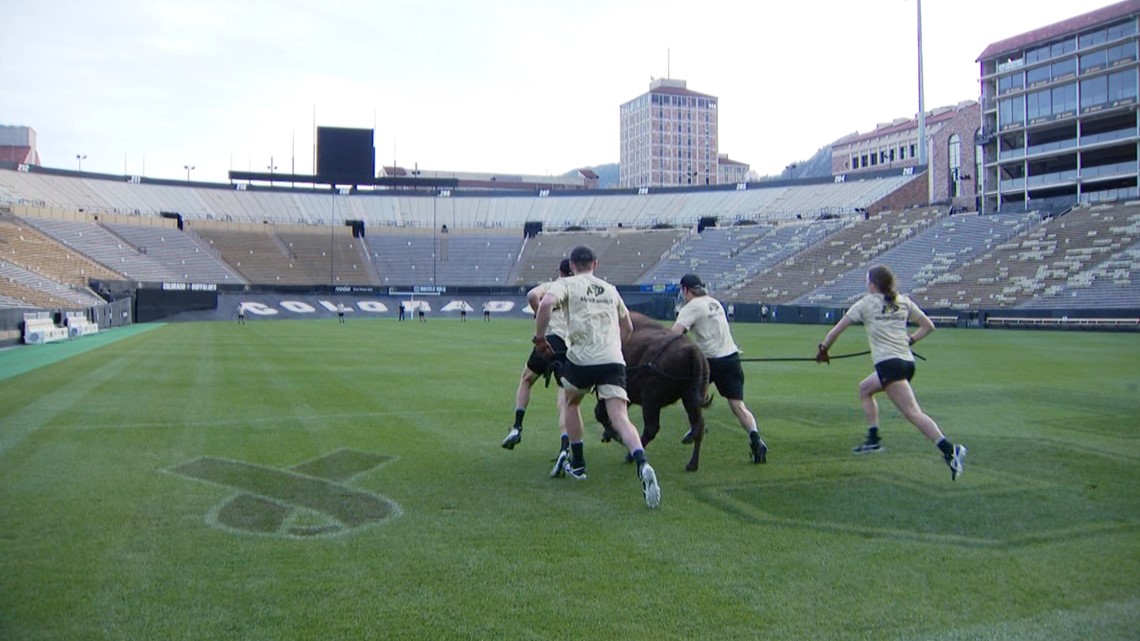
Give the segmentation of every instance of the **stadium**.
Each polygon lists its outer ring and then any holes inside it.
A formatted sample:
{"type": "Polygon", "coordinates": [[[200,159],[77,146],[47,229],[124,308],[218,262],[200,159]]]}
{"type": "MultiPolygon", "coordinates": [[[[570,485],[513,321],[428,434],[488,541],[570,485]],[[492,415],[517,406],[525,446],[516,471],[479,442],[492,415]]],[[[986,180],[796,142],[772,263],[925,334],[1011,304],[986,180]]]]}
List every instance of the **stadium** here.
{"type": "MultiPolygon", "coordinates": [[[[975,159],[948,169],[945,147],[963,144],[957,128],[937,137],[929,164],[884,162],[822,177],[710,185],[597,189],[596,183],[452,178],[338,162],[351,153],[331,142],[311,175],[232,172],[226,183],[85,172],[40,165],[32,144],[0,159],[0,405],[0,638],[466,639],[597,638],[666,639],[1132,639],[1140,621],[1139,352],[1140,252],[1136,115],[1140,2],[1123,2],[989,47],[979,59],[983,76],[975,159]],[[716,299],[734,308],[733,334],[747,357],[748,397],[772,452],[769,464],[750,465],[745,439],[722,398],[704,411],[709,434],[700,472],[684,472],[686,418],[678,405],[662,411],[663,434],[647,449],[663,481],[662,509],[646,510],[623,449],[600,443],[587,419],[591,476],[582,484],[547,477],[558,439],[554,391],[535,386],[523,442],[511,452],[500,447],[535,324],[526,295],[580,244],[597,252],[599,276],[617,286],[629,307],[672,325],[682,274],[699,273],[716,299]],[[915,389],[946,431],[971,446],[965,476],[956,482],[898,412],[883,408],[888,452],[861,458],[849,454],[863,430],[855,386],[872,364],[861,357],[822,366],[809,362],[822,336],[866,290],[868,268],[890,264],[905,291],[940,328],[924,345],[915,389]],[[1117,92],[1094,104],[1080,98],[1103,78],[1117,92]],[[1064,99],[1045,115],[1028,96],[1055,91],[1064,99]],[[424,312],[423,323],[398,320],[404,309],[424,312]],[[976,184],[959,181],[962,166],[976,172],[976,184]]],[[[843,158],[865,158],[876,136],[846,138],[843,158]]],[[[859,330],[835,345],[836,354],[860,352],[866,341],[859,330]]]]}

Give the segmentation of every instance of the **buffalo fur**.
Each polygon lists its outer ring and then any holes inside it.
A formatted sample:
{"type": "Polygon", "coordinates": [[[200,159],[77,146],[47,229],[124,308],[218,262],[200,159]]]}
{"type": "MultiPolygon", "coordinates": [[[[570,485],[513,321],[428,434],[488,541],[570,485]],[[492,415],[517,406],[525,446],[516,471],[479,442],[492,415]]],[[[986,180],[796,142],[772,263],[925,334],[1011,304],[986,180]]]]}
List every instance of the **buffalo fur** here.
{"type": "MultiPolygon", "coordinates": [[[[705,427],[702,410],[712,402],[708,395],[709,369],[707,360],[698,348],[685,336],[676,334],[660,323],[640,313],[631,312],[634,330],[623,345],[623,354],[627,364],[627,390],[631,403],[641,405],[644,422],[644,428],[641,438],[643,446],[647,446],[656,436],[660,428],[660,409],[681,400],[688,416],[690,430],[684,440],[693,444],[692,456],[686,467],[687,471],[696,471],[699,466],[699,458],[705,427]]],[[[595,417],[604,426],[603,440],[617,439],[603,402],[599,402],[595,408],[595,417]]]]}

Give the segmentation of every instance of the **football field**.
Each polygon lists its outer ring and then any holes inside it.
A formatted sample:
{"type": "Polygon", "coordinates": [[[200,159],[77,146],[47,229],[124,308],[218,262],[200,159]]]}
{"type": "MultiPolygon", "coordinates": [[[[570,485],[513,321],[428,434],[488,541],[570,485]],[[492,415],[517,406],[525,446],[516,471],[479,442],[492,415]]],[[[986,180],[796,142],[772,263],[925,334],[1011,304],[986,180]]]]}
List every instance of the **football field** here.
{"type": "MultiPolygon", "coordinates": [[[[855,386],[871,369],[869,356],[832,362],[745,363],[747,399],[770,449],[766,466],[749,464],[747,438],[720,397],[706,413],[708,428],[699,472],[687,473],[686,421],[679,404],[664,410],[662,434],[647,450],[663,487],[661,508],[649,510],[621,446],[599,442],[597,426],[587,413],[588,481],[549,478],[558,443],[553,390],[536,385],[521,444],[510,452],[499,446],[512,420],[516,384],[530,347],[532,322],[433,318],[426,324],[391,320],[202,322],[117,330],[65,344],[0,351],[0,640],[566,639],[573,640],[833,639],[943,641],[1137,639],[1140,617],[1140,334],[940,329],[916,348],[925,358],[913,383],[920,403],[951,439],[969,447],[963,476],[954,482],[937,449],[881,398],[884,452],[860,457],[850,452],[865,434],[855,386]]],[[[746,357],[812,356],[827,327],[737,323],[733,329],[746,357]]],[[[833,355],[866,350],[863,328],[855,326],[830,350],[833,355]]]]}

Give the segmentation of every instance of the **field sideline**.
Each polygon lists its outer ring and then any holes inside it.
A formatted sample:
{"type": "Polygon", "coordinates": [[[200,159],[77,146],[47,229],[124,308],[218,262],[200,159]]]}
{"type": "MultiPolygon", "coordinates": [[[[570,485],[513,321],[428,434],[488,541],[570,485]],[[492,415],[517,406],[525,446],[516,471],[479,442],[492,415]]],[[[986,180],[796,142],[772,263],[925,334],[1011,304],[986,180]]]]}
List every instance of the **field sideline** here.
{"type": "MultiPolygon", "coordinates": [[[[705,415],[710,429],[698,473],[683,472],[690,450],[679,442],[686,428],[679,405],[664,410],[662,435],[648,449],[664,492],[660,510],[649,510],[619,446],[602,444],[588,419],[588,481],[547,478],[557,441],[553,391],[536,386],[521,445],[509,452],[498,446],[511,421],[515,386],[531,344],[529,321],[431,318],[427,324],[384,320],[172,323],[32,368],[25,361],[47,345],[0,352],[0,371],[15,366],[0,395],[0,639],[273,639],[693,639],[1038,640],[1137,639],[1140,611],[1140,336],[1124,334],[943,329],[922,343],[915,392],[950,438],[971,448],[963,477],[954,483],[937,450],[882,400],[884,454],[851,456],[865,429],[854,386],[871,368],[867,358],[815,363],[747,363],[747,398],[770,448],[768,465],[750,465],[746,438],[720,398],[705,415]]],[[[736,324],[733,331],[747,356],[813,356],[825,326],[736,324]]],[[[831,354],[866,350],[863,328],[851,328],[831,354]]]]}

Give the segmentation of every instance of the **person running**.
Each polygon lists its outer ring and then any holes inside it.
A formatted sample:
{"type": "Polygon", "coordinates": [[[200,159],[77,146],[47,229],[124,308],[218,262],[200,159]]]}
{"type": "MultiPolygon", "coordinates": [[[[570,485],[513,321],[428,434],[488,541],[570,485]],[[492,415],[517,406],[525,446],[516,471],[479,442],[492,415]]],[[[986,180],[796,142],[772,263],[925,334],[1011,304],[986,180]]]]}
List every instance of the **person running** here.
{"type": "Polygon", "coordinates": [[[553,350],[546,336],[555,306],[565,311],[569,331],[567,361],[559,374],[559,384],[566,393],[565,425],[570,442],[570,458],[565,467],[566,475],[578,480],[586,480],[586,466],[582,443],[584,431],[580,409],[580,402],[592,389],[604,403],[612,423],[636,464],[646,503],[652,509],[660,504],[661,492],[655,472],[648,461],[637,430],[628,417],[628,395],[625,388],[626,371],[621,342],[633,332],[632,320],[622,298],[613,286],[592,274],[597,265],[596,254],[587,246],[577,246],[569,256],[574,276],[553,281],[541,300],[535,318],[536,334],[533,340],[540,353],[552,354],[553,350]]]}
{"type": "Polygon", "coordinates": [[[679,312],[671,331],[681,334],[687,333],[708,360],[710,383],[715,384],[718,391],[727,401],[732,412],[748,435],[750,445],[751,461],[756,464],[766,464],[767,446],[760,436],[756,419],[744,402],[744,374],[740,358],[740,351],[733,339],[726,314],[720,302],[708,295],[707,288],[697,274],[687,274],[680,279],[680,287],[685,303],[679,312]]]}
{"type": "Polygon", "coordinates": [[[963,444],[954,445],[944,436],[936,422],[920,408],[910,383],[915,373],[915,362],[910,347],[934,331],[935,326],[922,310],[906,296],[898,293],[893,272],[886,265],[874,265],[867,274],[867,294],[854,304],[829,332],[818,346],[816,362],[829,363],[828,350],[845,330],[854,323],[864,324],[870,345],[875,371],[860,382],[858,391],[869,429],[864,443],[852,449],[857,455],[884,451],[879,433],[879,412],[875,395],[884,391],[905,418],[937,446],[950,469],[952,481],[962,475],[964,458],[968,450],[963,444]],[[919,328],[912,334],[907,330],[908,321],[916,323],[919,328]]]}
{"type": "MultiPolygon", "coordinates": [[[[541,377],[551,374],[556,366],[560,367],[565,361],[567,352],[566,339],[568,332],[565,315],[560,308],[553,313],[545,336],[553,351],[552,357],[538,352],[537,348],[533,349],[521,373],[516,393],[514,424],[501,444],[504,449],[513,449],[521,440],[524,416],[529,403],[534,383],[541,377]]],[[[570,441],[566,435],[563,414],[565,395],[559,387],[558,401],[560,430],[562,434],[560,452],[550,476],[562,476],[570,441]]],[[[532,310],[536,310],[553,280],[533,288],[526,294],[532,310]]],[[[559,266],[559,279],[572,276],[569,259],[563,259],[559,266]]]]}

